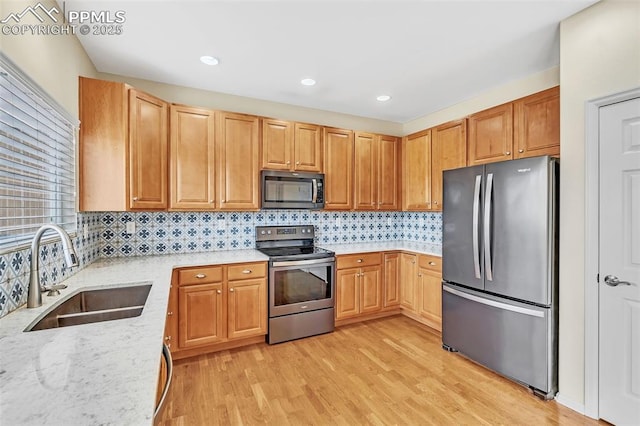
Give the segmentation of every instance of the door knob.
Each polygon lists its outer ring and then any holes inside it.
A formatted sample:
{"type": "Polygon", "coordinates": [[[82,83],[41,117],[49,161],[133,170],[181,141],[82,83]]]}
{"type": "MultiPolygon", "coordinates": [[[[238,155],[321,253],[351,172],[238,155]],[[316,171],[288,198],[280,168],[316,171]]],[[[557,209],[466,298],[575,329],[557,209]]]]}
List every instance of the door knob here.
{"type": "Polygon", "coordinates": [[[605,275],[604,282],[608,285],[614,287],[620,285],[631,285],[631,283],[626,281],[621,281],[615,276],[611,275],[607,275],[606,277],[605,275]]]}

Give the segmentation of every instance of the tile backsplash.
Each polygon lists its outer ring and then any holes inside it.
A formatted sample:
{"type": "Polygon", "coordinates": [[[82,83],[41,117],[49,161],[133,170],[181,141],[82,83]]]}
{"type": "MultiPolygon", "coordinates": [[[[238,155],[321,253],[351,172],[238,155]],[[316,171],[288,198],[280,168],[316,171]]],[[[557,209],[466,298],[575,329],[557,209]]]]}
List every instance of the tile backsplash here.
{"type": "MultiPolygon", "coordinates": [[[[79,265],[70,269],[64,262],[61,244],[59,240],[47,243],[46,241],[40,246],[40,277],[42,285],[51,285],[59,283],[85,267],[100,257],[101,237],[102,225],[100,221],[100,214],[92,213],[79,213],[77,219],[78,228],[77,235],[71,238],[78,257],[79,265]]],[[[18,250],[5,253],[0,256],[0,318],[26,303],[30,272],[31,258],[30,247],[25,247],[18,250]]]]}
{"type": "MultiPolygon", "coordinates": [[[[74,268],[68,268],[64,262],[59,241],[43,244],[40,251],[40,274],[42,283],[49,285],[62,281],[101,257],[119,257],[229,250],[254,248],[255,226],[274,225],[293,225],[314,224],[316,231],[316,244],[402,240],[438,244],[442,243],[442,217],[441,213],[409,212],[340,212],[293,210],[265,210],[257,212],[122,212],[78,213],[78,233],[72,240],[81,264],[74,268]],[[127,233],[127,223],[134,224],[135,232],[127,233]]],[[[30,247],[0,255],[0,318],[26,303],[30,266],[30,247]]]]}
{"type": "Polygon", "coordinates": [[[255,248],[255,226],[313,224],[316,228],[316,244],[405,240],[441,244],[442,220],[441,213],[378,212],[336,212],[296,210],[264,210],[259,212],[148,212],[102,213],[99,219],[103,227],[101,239],[101,257],[116,257],[227,250],[255,248]],[[127,233],[127,223],[134,224],[135,232],[127,233]]]}

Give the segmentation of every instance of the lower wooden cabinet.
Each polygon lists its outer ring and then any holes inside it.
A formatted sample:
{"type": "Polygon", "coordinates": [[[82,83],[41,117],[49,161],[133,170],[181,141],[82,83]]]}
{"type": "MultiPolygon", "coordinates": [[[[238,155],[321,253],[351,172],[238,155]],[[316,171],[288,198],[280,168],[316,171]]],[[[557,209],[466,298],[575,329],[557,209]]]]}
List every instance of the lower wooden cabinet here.
{"type": "Polygon", "coordinates": [[[383,306],[382,297],[382,269],[380,253],[368,253],[360,255],[339,256],[337,261],[336,284],[336,319],[338,320],[381,311],[383,306]],[[363,265],[358,267],[355,265],[363,265]]]}
{"type": "Polygon", "coordinates": [[[429,255],[402,253],[400,257],[401,303],[403,311],[406,315],[423,323],[441,332],[441,258],[429,255]]]}
{"type": "Polygon", "coordinates": [[[396,307],[400,305],[400,253],[396,252],[383,253],[383,305],[385,308],[390,307],[396,307]]]}
{"type": "Polygon", "coordinates": [[[267,332],[267,301],[266,262],[187,268],[174,270],[165,330],[165,341],[170,347],[176,359],[240,345],[247,338],[261,339],[267,332]]]}

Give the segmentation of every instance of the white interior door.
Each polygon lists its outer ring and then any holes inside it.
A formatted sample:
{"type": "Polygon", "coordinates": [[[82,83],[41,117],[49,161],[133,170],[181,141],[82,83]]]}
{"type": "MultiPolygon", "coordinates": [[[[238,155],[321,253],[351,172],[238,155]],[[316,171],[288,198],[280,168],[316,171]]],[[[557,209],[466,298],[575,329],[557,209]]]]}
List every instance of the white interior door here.
{"type": "Polygon", "coordinates": [[[600,108],[599,159],[600,178],[599,233],[600,273],[599,304],[600,327],[599,334],[599,413],[601,418],[617,425],[640,425],[640,97],[600,108]]]}

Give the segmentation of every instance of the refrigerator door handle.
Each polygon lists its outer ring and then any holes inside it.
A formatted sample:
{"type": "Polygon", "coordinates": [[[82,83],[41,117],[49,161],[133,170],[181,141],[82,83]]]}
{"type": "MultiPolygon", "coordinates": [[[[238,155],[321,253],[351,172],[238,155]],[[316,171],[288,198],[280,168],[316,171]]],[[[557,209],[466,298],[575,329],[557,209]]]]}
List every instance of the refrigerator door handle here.
{"type": "Polygon", "coordinates": [[[544,312],[504,303],[489,299],[487,299],[470,294],[445,286],[444,285],[442,290],[460,297],[482,304],[505,310],[541,318],[544,318],[544,312]]]}
{"type": "Polygon", "coordinates": [[[487,173],[487,183],[485,195],[484,224],[483,222],[484,240],[484,253],[486,277],[489,282],[493,280],[491,250],[491,241],[492,231],[490,227],[491,223],[492,197],[491,199],[493,182],[493,173],[487,173]]]}
{"type": "Polygon", "coordinates": [[[474,272],[476,278],[481,279],[480,259],[479,252],[479,212],[480,198],[481,182],[482,176],[478,174],[475,178],[474,198],[473,205],[473,217],[472,232],[473,250],[474,272]]]}

